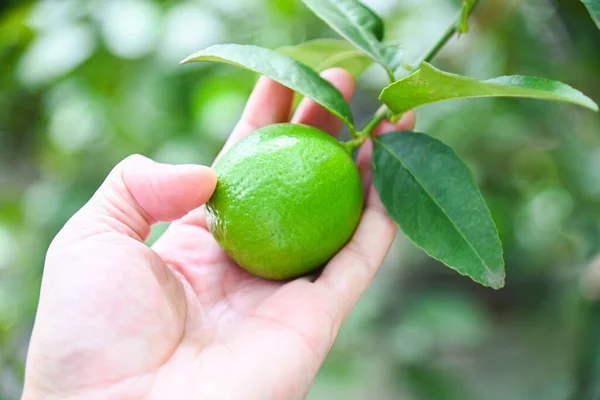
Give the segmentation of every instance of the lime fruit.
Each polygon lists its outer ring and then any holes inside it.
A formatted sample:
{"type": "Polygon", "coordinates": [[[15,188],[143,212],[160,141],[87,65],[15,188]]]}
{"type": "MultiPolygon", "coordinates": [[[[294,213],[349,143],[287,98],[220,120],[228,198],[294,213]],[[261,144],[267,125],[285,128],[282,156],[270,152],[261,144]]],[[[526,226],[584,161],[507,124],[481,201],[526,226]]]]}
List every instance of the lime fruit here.
{"type": "Polygon", "coordinates": [[[206,206],[207,224],[213,235],[230,257],[249,272],[268,279],[281,280],[294,278],[310,272],[321,266],[346,244],[357,227],[363,207],[363,191],[359,173],[349,153],[335,138],[313,127],[288,123],[267,126],[254,132],[239,142],[220,159],[215,167],[218,178],[217,188],[206,206]]]}

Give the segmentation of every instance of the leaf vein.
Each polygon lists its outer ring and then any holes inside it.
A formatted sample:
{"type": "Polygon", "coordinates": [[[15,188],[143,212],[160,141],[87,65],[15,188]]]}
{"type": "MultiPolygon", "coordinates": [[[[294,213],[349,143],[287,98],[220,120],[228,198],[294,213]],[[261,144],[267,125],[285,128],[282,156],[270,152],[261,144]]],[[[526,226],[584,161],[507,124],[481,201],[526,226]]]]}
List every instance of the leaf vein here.
{"type": "Polygon", "coordinates": [[[456,225],[447,213],[445,209],[440,205],[434,197],[428,190],[411,168],[387,146],[383,142],[376,140],[393,158],[397,159],[400,163],[411,175],[427,195],[442,212],[443,214],[448,220],[460,235],[460,236],[481,262],[488,272],[494,275],[496,274],[487,264],[465,236],[461,229],[456,225]]]}

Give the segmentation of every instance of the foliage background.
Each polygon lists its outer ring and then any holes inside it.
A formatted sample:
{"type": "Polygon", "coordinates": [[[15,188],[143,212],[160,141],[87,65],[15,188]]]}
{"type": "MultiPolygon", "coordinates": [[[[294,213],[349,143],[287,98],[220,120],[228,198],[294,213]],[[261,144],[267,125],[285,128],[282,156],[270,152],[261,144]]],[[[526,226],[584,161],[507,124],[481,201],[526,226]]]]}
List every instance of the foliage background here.
{"type": "MultiPolygon", "coordinates": [[[[571,106],[530,100],[484,99],[440,103],[418,109],[418,128],[450,144],[466,159],[484,193],[504,243],[508,277],[506,288],[497,292],[479,286],[430,259],[400,236],[376,281],[351,316],[316,381],[309,399],[472,399],[525,400],[600,399],[600,371],[600,311],[581,296],[579,278],[600,246],[600,119],[597,114],[571,106]]],[[[251,43],[273,48],[336,35],[295,0],[64,0],[42,1],[0,1],[0,400],[20,397],[26,348],[35,313],[45,250],[64,222],[87,200],[114,164],[131,153],[141,153],[162,162],[210,164],[238,117],[257,77],[248,72],[220,65],[178,66],[178,61],[193,51],[218,42],[251,43]]],[[[452,42],[434,62],[444,69],[480,78],[519,73],[562,80],[600,101],[600,34],[581,3],[573,0],[484,0],[475,13],[470,33],[452,42]]],[[[457,13],[459,0],[365,0],[389,22],[386,39],[403,45],[410,63],[435,42],[457,13]]],[[[377,107],[377,92],[385,83],[385,75],[375,66],[361,78],[353,107],[356,121],[366,121],[377,107]]],[[[157,226],[153,239],[165,228],[157,226]]]]}

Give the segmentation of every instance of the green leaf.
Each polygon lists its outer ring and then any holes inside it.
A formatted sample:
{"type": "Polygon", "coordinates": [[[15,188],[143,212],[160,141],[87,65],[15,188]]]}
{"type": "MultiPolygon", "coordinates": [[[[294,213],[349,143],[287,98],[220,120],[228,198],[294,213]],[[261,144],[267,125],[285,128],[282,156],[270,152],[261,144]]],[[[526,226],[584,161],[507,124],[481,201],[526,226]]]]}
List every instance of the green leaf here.
{"type": "Polygon", "coordinates": [[[293,58],[319,72],[335,67],[343,68],[356,77],[363,73],[374,62],[371,58],[365,55],[362,51],[358,50],[351,44],[343,40],[329,39],[317,39],[294,46],[286,46],[280,48],[276,51],[293,58]]]}
{"type": "Polygon", "coordinates": [[[408,238],[430,255],[459,272],[486,286],[497,289],[503,287],[505,275],[501,243],[489,211],[469,170],[452,149],[438,140],[424,134],[407,131],[400,131],[384,135],[374,140],[373,159],[374,183],[389,214],[399,225],[408,238]]]}
{"type": "Polygon", "coordinates": [[[272,50],[256,46],[232,44],[224,44],[222,45],[215,45],[195,53],[185,59],[180,63],[210,61],[226,63],[246,68],[266,76],[292,89],[313,100],[324,107],[337,116],[348,125],[350,129],[354,129],[352,114],[349,106],[342,95],[338,90],[309,67],[289,57],[272,50]]]}
{"type": "Polygon", "coordinates": [[[600,29],[600,0],[581,0],[582,2],[587,8],[592,18],[595,22],[599,29],[600,29]]]}
{"type": "Polygon", "coordinates": [[[357,0],[302,0],[306,5],[319,17],[342,36],[387,69],[389,75],[393,77],[393,71],[399,66],[403,53],[397,48],[386,46],[380,42],[383,35],[383,23],[377,15],[357,0]]]}
{"type": "Polygon", "coordinates": [[[418,71],[390,85],[382,91],[380,98],[396,115],[423,105],[449,99],[484,97],[522,97],[561,101],[576,104],[598,112],[598,107],[592,100],[577,90],[563,83],[536,77],[514,76],[506,76],[484,81],[445,72],[435,68],[427,63],[423,63],[418,71]]]}
{"type": "MultiPolygon", "coordinates": [[[[334,11],[338,11],[342,14],[352,23],[360,29],[368,31],[374,36],[376,40],[380,42],[383,40],[385,33],[384,22],[378,15],[369,8],[357,0],[344,0],[330,1],[331,6],[329,4],[323,4],[326,8],[318,8],[313,5],[323,2],[317,1],[308,2],[303,0],[306,5],[318,16],[323,19],[328,25],[330,21],[324,20],[325,15],[320,15],[319,10],[331,9],[332,6],[335,7],[334,11]]],[[[330,25],[335,29],[337,30],[335,26],[330,25]]]]}

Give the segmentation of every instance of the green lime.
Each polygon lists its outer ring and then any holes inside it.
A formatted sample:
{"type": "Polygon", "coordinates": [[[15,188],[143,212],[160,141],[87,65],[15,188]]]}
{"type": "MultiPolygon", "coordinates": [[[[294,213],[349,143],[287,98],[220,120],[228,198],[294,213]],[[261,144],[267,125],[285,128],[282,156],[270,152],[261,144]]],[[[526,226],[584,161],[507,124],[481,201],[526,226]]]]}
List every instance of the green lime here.
{"type": "Polygon", "coordinates": [[[293,278],[311,272],[325,263],[348,242],[359,222],[363,204],[362,184],[355,164],[346,149],[333,137],[313,127],[294,124],[276,124],[257,130],[239,142],[220,159],[215,167],[218,178],[216,191],[206,206],[208,226],[221,247],[243,268],[258,276],[280,280],[293,278]]]}

